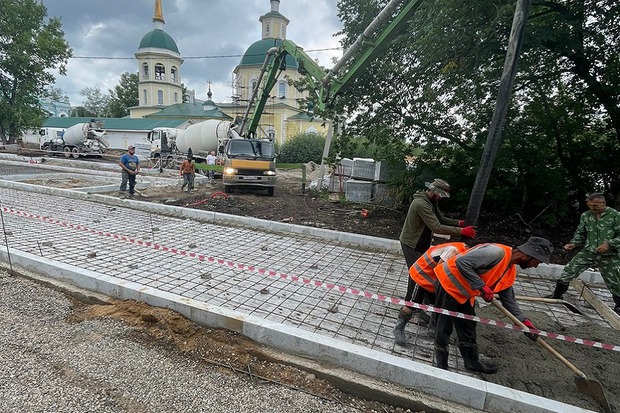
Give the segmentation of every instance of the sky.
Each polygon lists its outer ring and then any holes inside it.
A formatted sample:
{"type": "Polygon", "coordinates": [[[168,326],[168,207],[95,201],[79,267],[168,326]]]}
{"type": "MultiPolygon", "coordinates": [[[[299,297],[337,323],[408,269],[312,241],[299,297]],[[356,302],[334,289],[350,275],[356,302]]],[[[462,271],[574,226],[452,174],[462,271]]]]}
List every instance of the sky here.
{"type": "MultiPolygon", "coordinates": [[[[67,76],[61,76],[55,70],[56,86],[67,94],[73,107],[81,105],[84,99],[79,92],[86,87],[100,88],[104,94],[117,85],[123,72],[138,73],[138,64],[134,55],[143,36],[154,28],[153,21],[155,0],[42,0],[50,17],[60,17],[65,37],[73,51],[73,56],[67,64],[67,76]]],[[[253,42],[261,39],[261,24],[258,18],[271,10],[270,0],[161,0],[165,24],[164,29],[176,42],[184,62],[180,69],[181,79],[187,88],[195,90],[197,99],[205,100],[210,80],[214,102],[230,102],[232,93],[232,72],[246,50],[253,42]]],[[[287,38],[303,48],[312,57],[328,68],[333,67],[332,58],[340,58],[342,50],[316,51],[312,50],[340,48],[339,40],[335,35],[342,27],[337,15],[336,0],[280,0],[279,12],[290,20],[287,30],[287,38]]]]}

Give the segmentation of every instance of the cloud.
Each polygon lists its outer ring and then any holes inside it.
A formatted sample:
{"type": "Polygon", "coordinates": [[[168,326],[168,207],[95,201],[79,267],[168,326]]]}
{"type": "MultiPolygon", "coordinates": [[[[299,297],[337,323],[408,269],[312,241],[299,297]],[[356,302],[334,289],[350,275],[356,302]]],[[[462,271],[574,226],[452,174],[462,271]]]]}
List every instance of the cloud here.
{"type": "MultiPolygon", "coordinates": [[[[48,10],[48,16],[61,18],[65,36],[73,49],[74,58],[69,60],[67,76],[57,76],[56,86],[64,90],[69,96],[72,106],[80,105],[84,99],[79,93],[84,87],[98,87],[105,91],[117,85],[123,72],[138,72],[138,65],[134,55],[143,36],[153,29],[154,0],[108,0],[104,2],[96,0],[42,0],[48,10]]],[[[185,61],[181,69],[181,80],[190,89],[194,89],[198,99],[205,99],[210,79],[215,101],[229,101],[232,94],[232,72],[247,48],[261,37],[260,16],[271,10],[269,0],[163,0],[164,29],[175,41],[185,61]]],[[[335,0],[280,0],[279,12],[290,19],[286,36],[307,51],[339,47],[339,41],[332,35],[342,28],[338,19],[335,0]]],[[[342,54],[339,50],[321,52],[308,52],[313,58],[317,58],[322,65],[332,67],[331,58],[342,54]]]]}

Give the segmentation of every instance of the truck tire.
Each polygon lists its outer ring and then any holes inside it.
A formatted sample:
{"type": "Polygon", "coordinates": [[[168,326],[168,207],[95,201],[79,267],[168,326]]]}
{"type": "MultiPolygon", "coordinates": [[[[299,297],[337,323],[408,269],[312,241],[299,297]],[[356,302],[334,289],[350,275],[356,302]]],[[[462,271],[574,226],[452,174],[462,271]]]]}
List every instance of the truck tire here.
{"type": "Polygon", "coordinates": [[[71,148],[67,146],[63,148],[63,152],[65,157],[67,158],[71,157],[71,148]]]}
{"type": "Polygon", "coordinates": [[[77,147],[73,147],[71,151],[72,151],[72,154],[73,158],[78,159],[80,157],[79,150],[77,147]]]}
{"type": "Polygon", "coordinates": [[[267,190],[267,195],[269,196],[273,196],[274,194],[274,192],[275,188],[273,187],[268,187],[267,190]]]}

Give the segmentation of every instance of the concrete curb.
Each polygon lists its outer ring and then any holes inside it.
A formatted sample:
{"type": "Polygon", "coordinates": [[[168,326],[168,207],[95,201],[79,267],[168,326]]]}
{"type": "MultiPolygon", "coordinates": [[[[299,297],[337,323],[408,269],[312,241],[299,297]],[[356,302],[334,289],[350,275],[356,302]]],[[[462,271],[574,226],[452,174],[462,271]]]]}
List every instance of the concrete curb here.
{"type": "MultiPolygon", "coordinates": [[[[461,375],[352,344],[325,337],[290,326],[280,324],[147,287],[92,271],[61,263],[16,250],[11,250],[11,261],[14,266],[30,272],[73,284],[79,287],[120,299],[129,299],[144,302],[150,305],[167,308],[180,313],[199,324],[236,331],[262,344],[292,353],[311,357],[316,360],[340,366],[365,375],[384,380],[454,403],[474,409],[492,412],[512,412],[519,411],[552,413],[586,413],[591,411],[461,375]]],[[[7,251],[0,251],[0,260],[8,262],[7,251]]]]}

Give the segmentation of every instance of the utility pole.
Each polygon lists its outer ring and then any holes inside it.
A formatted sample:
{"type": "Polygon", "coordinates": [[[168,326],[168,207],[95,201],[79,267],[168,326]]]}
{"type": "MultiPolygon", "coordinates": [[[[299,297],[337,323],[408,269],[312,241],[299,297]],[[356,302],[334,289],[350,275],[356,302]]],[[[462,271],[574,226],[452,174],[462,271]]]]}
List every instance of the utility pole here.
{"type": "Polygon", "coordinates": [[[532,0],[517,0],[504,66],[499,88],[498,95],[479,169],[473,186],[465,219],[467,225],[476,225],[478,220],[482,203],[498,149],[500,144],[507,111],[518,64],[519,56],[530,6],[532,0]]]}

